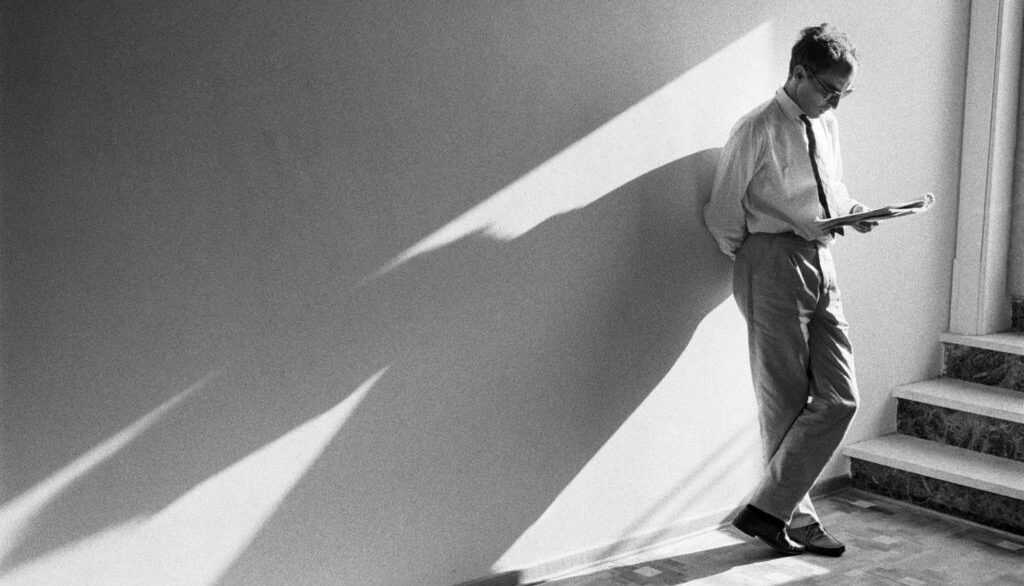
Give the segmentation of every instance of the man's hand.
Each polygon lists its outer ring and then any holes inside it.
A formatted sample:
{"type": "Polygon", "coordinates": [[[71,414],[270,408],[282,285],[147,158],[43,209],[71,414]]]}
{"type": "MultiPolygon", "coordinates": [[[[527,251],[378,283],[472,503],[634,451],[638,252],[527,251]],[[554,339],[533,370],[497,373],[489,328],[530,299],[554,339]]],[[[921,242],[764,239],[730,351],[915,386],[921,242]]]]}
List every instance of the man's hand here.
{"type": "MultiPolygon", "coordinates": [[[[867,221],[867,220],[852,224],[852,227],[859,232],[864,233],[870,232],[874,227],[878,225],[878,221],[867,221]]],[[[851,208],[850,213],[851,215],[863,212],[868,210],[865,206],[858,204],[851,208]]]]}
{"type": "Polygon", "coordinates": [[[833,234],[829,231],[825,230],[821,227],[821,223],[824,222],[824,218],[818,217],[815,221],[807,225],[804,225],[802,230],[796,232],[807,241],[819,241],[825,243],[827,243],[833,239],[833,234]]]}

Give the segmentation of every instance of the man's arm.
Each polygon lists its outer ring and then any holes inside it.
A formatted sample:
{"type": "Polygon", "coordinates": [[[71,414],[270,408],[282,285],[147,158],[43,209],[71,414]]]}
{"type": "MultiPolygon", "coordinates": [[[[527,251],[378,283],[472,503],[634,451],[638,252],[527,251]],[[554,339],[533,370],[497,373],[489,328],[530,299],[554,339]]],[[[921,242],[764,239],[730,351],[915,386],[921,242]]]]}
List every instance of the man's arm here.
{"type": "Polygon", "coordinates": [[[836,154],[836,174],[831,186],[831,190],[837,209],[841,211],[841,215],[847,215],[867,210],[866,206],[850,196],[847,188],[842,180],[842,160],[840,156],[838,141],[834,147],[836,154]]]}
{"type": "Polygon", "coordinates": [[[733,131],[721,154],[716,170],[711,197],[704,209],[704,215],[706,226],[723,252],[731,258],[735,258],[736,251],[747,237],[747,230],[743,200],[748,186],[757,169],[761,151],[762,141],[751,120],[742,120],[733,131]]]}
{"type": "MultiPolygon", "coordinates": [[[[842,215],[849,215],[859,213],[869,209],[851,196],[842,180],[843,176],[843,166],[838,135],[838,123],[833,116],[831,123],[830,136],[833,142],[833,151],[836,156],[835,165],[836,169],[835,180],[832,186],[832,191],[838,209],[842,211],[842,215]]],[[[864,221],[851,225],[856,230],[865,234],[879,223],[870,221],[864,221]]]]}
{"type": "MultiPolygon", "coordinates": [[[[837,181],[833,185],[834,192],[839,203],[839,209],[844,211],[843,215],[850,215],[868,211],[867,207],[850,196],[845,186],[841,181],[837,181]]],[[[863,233],[868,232],[879,223],[875,221],[862,221],[851,225],[856,230],[863,233]]]]}

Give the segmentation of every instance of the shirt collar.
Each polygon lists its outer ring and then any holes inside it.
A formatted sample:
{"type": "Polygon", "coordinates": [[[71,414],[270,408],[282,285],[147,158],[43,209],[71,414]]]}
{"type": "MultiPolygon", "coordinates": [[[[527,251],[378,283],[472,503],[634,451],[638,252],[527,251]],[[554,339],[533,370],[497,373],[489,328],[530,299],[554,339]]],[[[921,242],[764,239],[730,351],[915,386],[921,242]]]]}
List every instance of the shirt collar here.
{"type": "Polygon", "coordinates": [[[792,119],[798,121],[800,120],[800,116],[804,114],[801,108],[788,96],[783,87],[777,89],[775,96],[775,99],[779,104],[785,114],[792,119]]]}

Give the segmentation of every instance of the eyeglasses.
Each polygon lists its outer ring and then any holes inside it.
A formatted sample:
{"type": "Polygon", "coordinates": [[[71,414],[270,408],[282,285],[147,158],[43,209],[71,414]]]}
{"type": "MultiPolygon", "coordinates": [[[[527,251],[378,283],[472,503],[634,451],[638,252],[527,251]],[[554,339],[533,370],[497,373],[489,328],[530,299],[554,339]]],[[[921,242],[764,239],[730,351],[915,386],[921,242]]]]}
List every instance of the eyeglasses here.
{"type": "Polygon", "coordinates": [[[834,105],[837,104],[840,99],[848,97],[855,89],[851,87],[844,90],[838,90],[833,87],[827,85],[820,80],[810,69],[806,69],[807,73],[818,86],[826,101],[834,105]]]}

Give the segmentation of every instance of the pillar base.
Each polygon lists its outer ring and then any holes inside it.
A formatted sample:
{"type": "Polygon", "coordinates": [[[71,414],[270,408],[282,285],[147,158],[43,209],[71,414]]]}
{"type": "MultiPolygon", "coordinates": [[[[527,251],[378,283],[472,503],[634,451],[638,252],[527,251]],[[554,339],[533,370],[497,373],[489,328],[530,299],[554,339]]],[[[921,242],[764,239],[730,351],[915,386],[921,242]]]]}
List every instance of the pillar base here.
{"type": "Polygon", "coordinates": [[[1011,298],[1011,327],[1013,331],[1024,333],[1024,298],[1011,298]]]}

